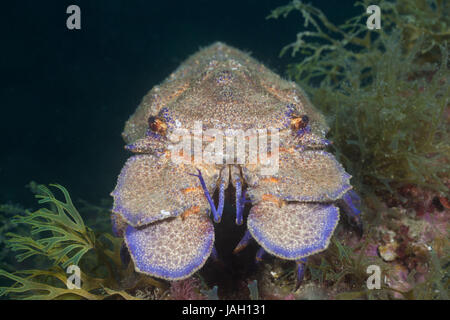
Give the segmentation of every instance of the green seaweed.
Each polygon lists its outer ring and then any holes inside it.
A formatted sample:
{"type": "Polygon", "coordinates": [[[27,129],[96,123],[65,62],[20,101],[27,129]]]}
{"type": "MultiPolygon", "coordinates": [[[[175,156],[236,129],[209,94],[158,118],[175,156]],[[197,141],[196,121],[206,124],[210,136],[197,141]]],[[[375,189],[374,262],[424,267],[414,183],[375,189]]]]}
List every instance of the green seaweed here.
{"type": "MultiPolygon", "coordinates": [[[[269,17],[276,18],[298,11],[303,16],[305,30],[299,33],[295,42],[283,48],[281,55],[291,50],[294,57],[300,55],[301,60],[288,66],[288,75],[297,82],[310,94],[313,102],[327,117],[330,128],[330,138],[333,142],[332,148],[339,160],[353,176],[352,183],[361,192],[393,193],[401,187],[410,184],[421,186],[443,193],[448,193],[448,187],[441,182],[450,170],[449,160],[450,152],[448,122],[446,116],[450,95],[447,40],[450,26],[450,5],[444,1],[437,1],[430,5],[421,0],[389,2],[385,1],[379,2],[382,12],[382,29],[369,31],[365,23],[367,17],[365,13],[349,20],[342,25],[338,26],[329,21],[323,11],[297,0],[285,6],[275,9],[269,17]]],[[[365,12],[369,2],[358,3],[365,12]]]]}
{"type": "Polygon", "coordinates": [[[73,204],[68,191],[60,185],[50,185],[63,193],[64,201],[59,200],[48,187],[36,184],[32,189],[36,194],[39,204],[48,206],[39,209],[33,212],[26,210],[24,215],[16,215],[12,220],[14,224],[23,226],[29,229],[28,233],[7,233],[6,245],[10,250],[17,252],[16,259],[20,262],[33,257],[42,257],[46,259],[48,267],[43,268],[10,272],[0,269],[0,277],[13,283],[9,286],[0,287],[0,297],[5,296],[17,299],[108,299],[119,297],[123,299],[138,299],[133,293],[138,292],[139,286],[165,288],[164,284],[149,277],[134,274],[133,265],[123,265],[120,255],[123,239],[117,238],[108,233],[99,233],[86,226],[80,214],[73,204]],[[70,274],[66,273],[66,268],[72,265],[80,267],[81,288],[69,289],[66,284],[70,274]]]}
{"type": "Polygon", "coordinates": [[[9,270],[13,270],[14,268],[9,258],[9,251],[6,244],[7,238],[5,235],[9,232],[17,229],[17,225],[11,221],[11,216],[15,215],[24,211],[22,207],[16,205],[8,204],[0,205],[0,268],[9,270]]]}
{"type": "Polygon", "coordinates": [[[447,239],[445,246],[445,252],[443,256],[439,257],[434,250],[431,251],[430,268],[426,275],[425,281],[418,282],[415,278],[415,271],[410,272],[406,280],[410,289],[406,291],[399,290],[387,285],[384,281],[384,276],[389,274],[392,267],[390,264],[377,257],[370,257],[365,254],[365,249],[370,240],[370,236],[368,236],[365,241],[359,244],[356,248],[352,248],[342,243],[337,237],[333,237],[329,249],[318,259],[312,259],[307,265],[311,276],[311,280],[316,281],[322,285],[326,283],[328,288],[337,290],[337,294],[333,298],[341,300],[366,299],[385,299],[434,300],[438,299],[447,300],[450,292],[448,277],[450,265],[449,261],[449,251],[450,247],[447,239]],[[367,268],[371,265],[375,265],[380,267],[382,280],[380,289],[368,289],[366,282],[368,278],[367,268]],[[396,298],[393,294],[397,294],[396,298]]]}
{"type": "Polygon", "coordinates": [[[21,298],[25,300],[39,300],[62,299],[65,297],[93,299],[98,299],[97,295],[89,293],[87,290],[81,289],[68,289],[65,285],[67,280],[67,276],[63,269],[59,268],[55,268],[49,271],[45,270],[29,270],[20,272],[15,274],[0,270],[0,275],[16,282],[12,287],[0,287],[0,296],[7,294],[12,295],[16,298],[21,298]],[[38,279],[40,277],[47,277],[46,282],[38,279]],[[53,283],[55,281],[60,281],[59,286],[53,283]],[[45,283],[50,280],[47,278],[51,278],[50,281],[52,284],[45,283]]]}

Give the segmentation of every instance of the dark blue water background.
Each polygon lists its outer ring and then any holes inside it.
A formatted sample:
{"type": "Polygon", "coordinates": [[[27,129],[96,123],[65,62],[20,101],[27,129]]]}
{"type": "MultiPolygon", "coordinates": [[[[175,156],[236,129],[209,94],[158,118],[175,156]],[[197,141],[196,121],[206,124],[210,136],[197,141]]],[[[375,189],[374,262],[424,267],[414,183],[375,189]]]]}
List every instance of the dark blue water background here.
{"type": "MultiPolygon", "coordinates": [[[[296,34],[303,26],[298,13],[290,15],[287,19],[265,20],[271,10],[289,1],[248,0],[206,1],[92,0],[86,1],[27,1],[2,2],[0,26],[1,41],[0,60],[0,124],[1,149],[0,164],[0,203],[20,203],[31,207],[35,200],[24,186],[32,180],[41,183],[59,183],[67,187],[75,199],[81,198],[97,204],[100,198],[106,198],[114,187],[118,173],[129,155],[124,149],[120,134],[127,119],[133,112],[146,92],[162,81],[188,56],[203,46],[220,41],[251,52],[259,60],[278,73],[283,74],[287,64],[296,60],[287,56],[281,59],[277,56],[283,46],[295,40],[296,34]],[[66,8],[71,4],[80,5],[82,12],[82,30],[69,32],[66,27],[66,8]]],[[[333,22],[340,23],[362,10],[353,6],[353,1],[310,1],[325,12],[333,22]]]]}

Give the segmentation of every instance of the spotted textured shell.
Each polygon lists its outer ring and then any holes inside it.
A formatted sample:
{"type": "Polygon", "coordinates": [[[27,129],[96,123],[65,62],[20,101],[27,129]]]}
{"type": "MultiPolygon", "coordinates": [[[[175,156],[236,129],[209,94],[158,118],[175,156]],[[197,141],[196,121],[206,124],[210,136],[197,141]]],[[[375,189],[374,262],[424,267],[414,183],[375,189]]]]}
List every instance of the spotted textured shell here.
{"type": "MultiPolygon", "coordinates": [[[[250,239],[254,239],[264,251],[283,259],[298,261],[326,249],[339,220],[339,210],[335,203],[342,200],[353,210],[358,197],[351,191],[350,176],[332,154],[324,150],[329,143],[325,138],[328,128],[323,117],[312,105],[300,88],[294,83],[283,79],[243,52],[222,43],[216,43],[192,55],[160,85],[153,88],[143,99],[136,111],[127,121],[122,135],[127,144],[126,149],[134,153],[123,167],[112,195],[114,199],[112,222],[114,233],[123,237],[135,266],[136,271],[164,279],[175,280],[188,277],[201,268],[214,251],[214,222],[220,222],[225,200],[225,191],[230,184],[235,190],[237,225],[247,222],[247,232],[234,251],[240,251],[250,239]],[[262,170],[265,164],[260,153],[254,162],[249,160],[250,148],[245,149],[245,159],[241,162],[219,152],[218,162],[197,161],[195,150],[195,139],[203,139],[206,135],[194,136],[187,145],[194,145],[194,150],[178,149],[182,142],[171,137],[179,128],[191,132],[198,129],[199,123],[202,130],[216,129],[228,135],[230,130],[244,133],[246,146],[252,145],[251,140],[258,134],[259,151],[276,158],[276,171],[268,173],[262,170]],[[279,145],[272,145],[276,134],[270,133],[259,134],[269,128],[279,135],[279,145]],[[261,145],[262,137],[270,137],[270,146],[261,145]],[[173,154],[182,156],[185,162],[173,162],[173,154]],[[251,202],[250,212],[244,213],[245,204],[251,202]],[[212,197],[218,192],[218,207],[212,197]]],[[[213,140],[206,139],[198,146],[203,155],[210,155],[206,145],[213,140]]]]}

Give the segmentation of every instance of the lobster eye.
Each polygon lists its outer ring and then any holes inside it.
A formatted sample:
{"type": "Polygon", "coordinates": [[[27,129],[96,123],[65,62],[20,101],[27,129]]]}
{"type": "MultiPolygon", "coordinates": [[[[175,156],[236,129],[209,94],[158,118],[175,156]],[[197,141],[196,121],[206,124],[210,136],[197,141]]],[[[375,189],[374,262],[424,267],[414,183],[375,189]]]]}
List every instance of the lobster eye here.
{"type": "Polygon", "coordinates": [[[291,125],[292,129],[296,131],[302,129],[306,128],[309,122],[309,117],[306,115],[301,115],[303,116],[294,117],[291,121],[291,125]]]}
{"type": "Polygon", "coordinates": [[[150,130],[161,135],[165,135],[167,127],[166,123],[162,120],[159,118],[154,116],[150,116],[148,120],[148,123],[150,130]]]}

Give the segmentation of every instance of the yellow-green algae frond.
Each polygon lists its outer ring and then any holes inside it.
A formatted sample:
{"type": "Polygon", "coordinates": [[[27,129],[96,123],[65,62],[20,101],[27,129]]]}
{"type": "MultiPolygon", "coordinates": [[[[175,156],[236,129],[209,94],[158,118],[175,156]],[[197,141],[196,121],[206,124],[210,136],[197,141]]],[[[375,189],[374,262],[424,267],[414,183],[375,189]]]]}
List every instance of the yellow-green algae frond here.
{"type": "MultiPolygon", "coordinates": [[[[46,264],[39,263],[39,269],[25,270],[10,272],[0,269],[0,277],[13,282],[10,286],[0,287],[0,296],[7,296],[17,299],[103,299],[111,298],[138,299],[125,290],[135,289],[137,283],[142,282],[148,286],[163,286],[158,282],[150,278],[143,280],[133,274],[132,266],[123,265],[120,256],[120,250],[122,243],[122,239],[116,238],[108,233],[97,233],[86,226],[80,214],[73,204],[68,192],[65,188],[59,185],[50,185],[63,193],[64,201],[59,200],[49,188],[43,185],[38,185],[34,188],[40,205],[48,205],[33,212],[27,211],[22,215],[16,215],[13,219],[14,224],[28,227],[28,232],[14,233],[10,232],[6,234],[6,245],[11,250],[17,252],[16,258],[20,263],[26,259],[39,256],[48,260],[46,264]],[[67,267],[73,265],[80,267],[81,288],[69,289],[66,282],[72,274],[67,272],[67,267]]],[[[32,262],[37,265],[36,261],[32,262]]]]}

